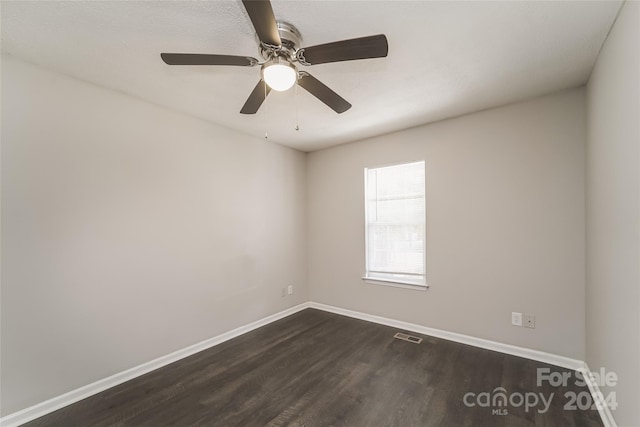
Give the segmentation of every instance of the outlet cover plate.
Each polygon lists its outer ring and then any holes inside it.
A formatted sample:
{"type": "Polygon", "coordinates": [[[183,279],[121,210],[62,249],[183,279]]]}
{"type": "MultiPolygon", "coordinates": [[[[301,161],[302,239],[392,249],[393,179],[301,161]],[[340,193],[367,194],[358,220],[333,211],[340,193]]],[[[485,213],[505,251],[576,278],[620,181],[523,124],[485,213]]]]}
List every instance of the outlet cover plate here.
{"type": "Polygon", "coordinates": [[[512,312],[511,322],[513,326],[517,326],[519,327],[523,326],[523,320],[522,313],[516,312],[512,312]]]}

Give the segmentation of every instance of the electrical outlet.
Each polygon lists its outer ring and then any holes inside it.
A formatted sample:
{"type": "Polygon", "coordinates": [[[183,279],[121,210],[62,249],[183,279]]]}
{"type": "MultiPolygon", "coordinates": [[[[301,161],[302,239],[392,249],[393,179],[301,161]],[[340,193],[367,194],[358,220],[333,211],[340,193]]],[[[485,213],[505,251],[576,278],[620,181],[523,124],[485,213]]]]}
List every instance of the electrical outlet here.
{"type": "Polygon", "coordinates": [[[289,285],[287,289],[287,291],[288,295],[292,295],[293,293],[293,285],[289,285]]]}
{"type": "Polygon", "coordinates": [[[523,326],[523,320],[522,313],[516,312],[512,312],[511,322],[513,326],[517,326],[519,327],[523,326]]]}
{"type": "Polygon", "coordinates": [[[286,297],[287,293],[287,289],[283,287],[281,290],[281,297],[286,297]]]}
{"type": "Polygon", "coordinates": [[[535,316],[533,315],[526,315],[526,313],[523,317],[524,325],[524,327],[529,328],[535,328],[535,316]]]}

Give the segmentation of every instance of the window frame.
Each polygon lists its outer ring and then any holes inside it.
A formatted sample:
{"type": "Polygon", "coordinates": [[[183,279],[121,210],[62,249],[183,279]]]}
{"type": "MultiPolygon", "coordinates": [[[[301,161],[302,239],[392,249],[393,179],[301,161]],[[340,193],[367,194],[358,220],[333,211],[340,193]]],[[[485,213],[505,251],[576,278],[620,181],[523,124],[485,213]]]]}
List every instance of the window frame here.
{"type": "MultiPolygon", "coordinates": [[[[365,274],[360,278],[366,283],[415,290],[423,291],[427,290],[429,286],[427,282],[427,245],[426,240],[427,234],[426,225],[427,227],[426,216],[426,160],[416,160],[414,161],[406,161],[380,165],[371,167],[365,167],[363,172],[364,180],[364,229],[365,237],[364,267],[365,274]],[[422,162],[424,170],[424,211],[423,262],[423,272],[421,281],[402,280],[399,278],[391,278],[371,276],[372,271],[369,268],[369,234],[368,191],[368,170],[413,164],[422,162]]],[[[398,275],[403,275],[408,276],[412,274],[398,273],[398,275]]]]}

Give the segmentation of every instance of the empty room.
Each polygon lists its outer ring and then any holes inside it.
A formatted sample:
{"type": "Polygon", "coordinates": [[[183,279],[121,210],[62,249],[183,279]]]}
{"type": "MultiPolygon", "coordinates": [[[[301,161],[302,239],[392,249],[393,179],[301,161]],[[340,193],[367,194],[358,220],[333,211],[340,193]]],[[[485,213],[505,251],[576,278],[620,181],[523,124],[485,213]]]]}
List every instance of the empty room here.
{"type": "Polygon", "coordinates": [[[0,199],[0,426],[121,426],[566,427],[640,427],[640,1],[168,0],[120,0],[41,1],[1,0],[0,199]]]}

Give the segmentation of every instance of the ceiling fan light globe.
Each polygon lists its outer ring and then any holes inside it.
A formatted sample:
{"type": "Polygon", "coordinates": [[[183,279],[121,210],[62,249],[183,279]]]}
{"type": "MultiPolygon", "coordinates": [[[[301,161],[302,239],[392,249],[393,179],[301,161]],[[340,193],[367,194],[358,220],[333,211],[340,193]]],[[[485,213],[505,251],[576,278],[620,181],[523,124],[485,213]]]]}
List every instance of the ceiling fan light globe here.
{"type": "Polygon", "coordinates": [[[297,73],[295,69],[292,65],[279,63],[269,65],[263,69],[263,79],[270,88],[276,91],[285,91],[291,88],[295,83],[297,79],[297,73]]]}

